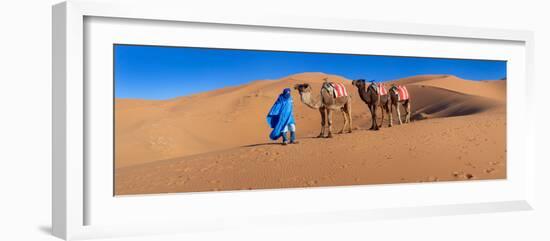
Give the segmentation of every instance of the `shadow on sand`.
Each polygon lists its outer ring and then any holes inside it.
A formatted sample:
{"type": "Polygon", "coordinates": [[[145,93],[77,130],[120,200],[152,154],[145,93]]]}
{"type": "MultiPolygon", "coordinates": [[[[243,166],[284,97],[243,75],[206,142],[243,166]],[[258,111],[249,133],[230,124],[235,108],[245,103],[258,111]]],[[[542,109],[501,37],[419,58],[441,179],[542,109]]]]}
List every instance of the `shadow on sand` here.
{"type": "Polygon", "coordinates": [[[256,147],[261,146],[276,145],[282,145],[282,143],[278,142],[270,142],[268,143],[262,143],[247,145],[241,146],[244,147],[256,147]]]}
{"type": "MultiPolygon", "coordinates": [[[[280,142],[269,142],[265,143],[261,143],[246,145],[240,147],[256,147],[263,146],[278,145],[282,145],[282,143],[280,142]]],[[[299,141],[299,139],[323,139],[316,136],[307,136],[309,137],[305,137],[297,138],[297,141],[299,141]]]]}

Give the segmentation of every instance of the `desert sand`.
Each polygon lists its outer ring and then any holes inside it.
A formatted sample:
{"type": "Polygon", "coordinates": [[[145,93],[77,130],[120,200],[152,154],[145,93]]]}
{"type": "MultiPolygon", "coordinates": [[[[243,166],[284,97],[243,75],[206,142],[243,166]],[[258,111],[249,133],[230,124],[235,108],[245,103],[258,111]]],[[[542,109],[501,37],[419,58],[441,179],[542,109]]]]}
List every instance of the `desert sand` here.
{"type": "MultiPolygon", "coordinates": [[[[115,195],[277,188],[376,184],[490,179],[506,178],[506,80],[484,81],[471,81],[448,75],[431,75],[415,76],[388,82],[407,86],[412,100],[412,123],[399,125],[389,128],[387,116],[380,131],[370,131],[370,114],[349,80],[339,76],[320,73],[302,73],[275,80],[260,80],[241,85],[168,100],[156,101],[129,99],[115,99],[115,195]],[[265,120],[266,114],[282,89],[306,82],[313,85],[314,93],[318,93],[323,79],[328,77],[330,81],[344,83],[352,97],[353,133],[338,135],[330,139],[313,138],[320,132],[320,113],[301,104],[297,90],[293,94],[299,144],[284,146],[269,140],[269,128],[265,120]]],[[[343,117],[337,113],[334,118],[336,132],[343,124],[343,117]]]]}

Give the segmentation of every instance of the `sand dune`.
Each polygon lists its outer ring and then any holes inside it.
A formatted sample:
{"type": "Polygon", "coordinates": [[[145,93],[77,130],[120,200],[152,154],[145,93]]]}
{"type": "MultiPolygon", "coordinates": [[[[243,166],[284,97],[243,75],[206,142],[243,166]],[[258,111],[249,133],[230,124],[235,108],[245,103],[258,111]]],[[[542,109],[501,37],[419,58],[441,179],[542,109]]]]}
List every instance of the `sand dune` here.
{"type": "MultiPolygon", "coordinates": [[[[283,88],[291,87],[300,80],[310,82],[319,89],[323,78],[327,76],[334,81],[343,81],[342,77],[326,75],[319,73],[292,75],[279,80],[256,81],[246,85],[217,90],[190,96],[164,101],[153,101],[117,99],[115,112],[116,124],[116,166],[121,167],[180,156],[189,155],[225,149],[265,141],[269,133],[269,129],[265,121],[265,117],[274,101],[283,88]]],[[[320,119],[318,111],[309,109],[299,103],[298,93],[293,93],[293,97],[296,102],[295,106],[301,132],[306,133],[319,130],[320,119]]]]}
{"type": "Polygon", "coordinates": [[[116,195],[133,194],[255,189],[374,184],[493,179],[506,177],[505,146],[505,116],[490,113],[483,114],[427,120],[385,129],[377,132],[365,130],[356,131],[351,134],[337,135],[332,139],[302,138],[300,144],[285,146],[263,143],[216,152],[166,160],[119,169],[116,173],[116,195]]]}
{"type": "Polygon", "coordinates": [[[440,78],[427,79],[427,80],[415,82],[410,84],[432,87],[435,87],[464,94],[472,95],[489,98],[500,101],[504,101],[506,97],[506,83],[504,80],[494,81],[466,81],[455,76],[444,76],[440,78]]]}
{"type": "MultiPolygon", "coordinates": [[[[413,123],[387,129],[387,120],[380,132],[361,131],[331,139],[304,139],[318,134],[320,129],[320,116],[317,110],[310,109],[300,102],[298,93],[293,91],[298,137],[304,140],[300,145],[286,148],[276,145],[256,145],[269,142],[268,135],[270,131],[265,120],[265,115],[282,89],[306,82],[312,84],[315,93],[319,90],[324,78],[345,84],[352,96],[352,114],[356,130],[368,128],[371,122],[369,112],[349,80],[339,76],[320,73],[302,73],[275,80],[260,80],[241,85],[163,101],[116,99],[115,107],[116,129],[115,145],[116,189],[119,194],[138,193],[243,189],[248,187],[236,185],[245,181],[253,188],[323,186],[330,182],[336,185],[346,185],[356,182],[349,178],[359,178],[361,183],[373,183],[419,181],[429,173],[439,180],[451,180],[449,172],[458,172],[458,176],[465,174],[464,161],[486,168],[494,168],[478,162],[489,160],[500,163],[496,170],[505,171],[505,116],[506,81],[470,81],[447,75],[431,75],[415,76],[388,82],[408,86],[412,101],[413,123]],[[392,170],[384,168],[385,178],[378,177],[371,165],[357,169],[355,174],[344,171],[324,181],[320,179],[337,165],[351,164],[370,159],[369,163],[386,162],[385,156],[400,146],[404,146],[401,156],[394,156],[392,170]],[[198,169],[207,167],[218,172],[184,172],[190,175],[195,174],[186,185],[168,185],[165,181],[177,174],[179,169],[198,169]],[[261,174],[278,168],[294,169],[286,173],[288,180],[279,182],[274,179],[264,180],[261,174]],[[470,147],[465,130],[481,127],[483,135],[474,138],[480,142],[470,147]],[[325,157],[328,165],[299,171],[293,163],[303,163],[304,167],[320,161],[325,157]],[[149,173],[147,181],[154,179],[159,183],[146,185],[136,176],[152,171],[153,165],[159,173],[149,173]],[[469,154],[459,153],[453,158],[442,151],[448,149],[459,151],[461,144],[469,154]],[[328,143],[335,148],[327,148],[327,153],[314,153],[319,144],[328,143]],[[355,145],[355,150],[343,156],[337,156],[337,147],[346,150],[355,145]],[[447,146],[439,149],[441,154],[429,152],[430,146],[443,143],[447,146]],[[421,169],[405,174],[411,163],[420,163],[421,169]],[[233,171],[245,169],[247,174],[238,179],[233,171]],[[279,153],[276,159],[261,156],[261,153],[279,153]],[[314,185],[305,185],[300,176],[314,180],[314,185]],[[484,154],[475,153],[472,148],[493,150],[484,154]],[[409,143],[420,138],[423,144],[412,147],[409,143]],[[214,174],[223,176],[219,182],[211,183],[214,174]],[[308,158],[298,153],[309,153],[317,158],[308,158]],[[444,159],[453,163],[435,163],[444,159]],[[448,135],[449,140],[440,139],[444,134],[448,135]],[[416,150],[414,158],[409,148],[416,150]],[[370,144],[361,146],[362,141],[370,144]]],[[[478,169],[470,173],[477,178],[502,178],[505,172],[497,175],[492,171],[485,173],[478,169]]],[[[335,117],[335,130],[341,128],[344,119],[338,113],[335,117]]]]}

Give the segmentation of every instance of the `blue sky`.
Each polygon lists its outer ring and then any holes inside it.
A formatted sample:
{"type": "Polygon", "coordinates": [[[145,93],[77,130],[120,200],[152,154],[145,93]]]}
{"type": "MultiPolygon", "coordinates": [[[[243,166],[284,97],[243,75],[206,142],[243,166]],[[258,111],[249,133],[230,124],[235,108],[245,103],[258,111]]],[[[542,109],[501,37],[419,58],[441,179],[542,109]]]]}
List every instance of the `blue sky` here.
{"type": "Polygon", "coordinates": [[[115,98],[166,99],[193,94],[220,88],[244,84],[254,80],[269,79],[277,79],[293,74],[305,72],[321,72],[338,75],[351,79],[363,79],[379,81],[385,81],[422,74],[451,74],[465,79],[476,80],[492,80],[506,77],[506,61],[449,59],[338,54],[310,53],[216,49],[176,47],[120,45],[114,45],[115,98]]]}

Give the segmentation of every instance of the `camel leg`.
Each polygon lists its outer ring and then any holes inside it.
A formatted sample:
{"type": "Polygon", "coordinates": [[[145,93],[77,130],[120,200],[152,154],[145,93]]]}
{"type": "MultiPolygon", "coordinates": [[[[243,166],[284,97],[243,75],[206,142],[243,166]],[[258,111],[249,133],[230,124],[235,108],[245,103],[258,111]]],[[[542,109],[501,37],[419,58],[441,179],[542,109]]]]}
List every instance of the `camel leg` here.
{"type": "Polygon", "coordinates": [[[410,123],[411,107],[411,105],[410,100],[407,100],[406,109],[406,118],[405,122],[407,123],[410,123]]]}
{"type": "Polygon", "coordinates": [[[379,130],[379,128],[377,120],[377,105],[374,105],[373,107],[374,119],[373,117],[374,121],[374,130],[379,130]]]}
{"type": "Polygon", "coordinates": [[[400,112],[399,103],[396,104],[397,116],[399,121],[399,125],[402,125],[402,121],[400,112]]]}
{"type": "Polygon", "coordinates": [[[327,115],[328,129],[328,133],[327,138],[331,138],[333,137],[332,134],[332,123],[333,125],[332,120],[333,110],[329,109],[325,110],[327,111],[327,115]]]}
{"type": "Polygon", "coordinates": [[[321,129],[320,134],[316,137],[319,138],[324,137],[325,126],[326,122],[326,116],[325,109],[323,108],[319,108],[319,109],[321,116],[321,129]]]}
{"type": "Polygon", "coordinates": [[[352,123],[351,106],[351,99],[346,105],[346,113],[348,116],[348,120],[349,122],[348,121],[349,132],[347,133],[351,133],[352,131],[352,123]]]}
{"type": "MultiPolygon", "coordinates": [[[[391,110],[391,104],[388,104],[386,108],[386,112],[388,116],[389,120],[388,121],[392,118],[391,116],[392,114],[390,108],[391,110]]],[[[388,126],[389,127],[391,127],[389,123],[388,126]]]]}
{"type": "Polygon", "coordinates": [[[394,105],[392,104],[390,104],[389,109],[389,127],[392,127],[393,125],[393,109],[394,105]]]}
{"type": "Polygon", "coordinates": [[[376,104],[372,104],[370,108],[371,108],[372,121],[372,125],[371,130],[379,130],[379,128],[377,122],[376,104]]]}
{"type": "Polygon", "coordinates": [[[389,122],[388,127],[392,127],[393,125],[393,104],[390,104],[389,109],[389,122]]]}
{"type": "Polygon", "coordinates": [[[384,119],[384,106],[380,106],[381,112],[381,121],[379,127],[382,127],[384,119]]]}
{"type": "Polygon", "coordinates": [[[338,133],[339,134],[343,134],[346,127],[348,123],[348,119],[344,109],[344,106],[341,110],[342,115],[344,119],[344,124],[342,128],[338,133]]]}
{"type": "Polygon", "coordinates": [[[391,105],[389,102],[388,105],[386,107],[386,112],[388,116],[388,127],[391,127],[390,122],[391,118],[392,120],[391,115],[391,105]]]}
{"type": "Polygon", "coordinates": [[[375,120],[374,116],[375,118],[375,113],[373,113],[372,105],[368,105],[369,110],[371,114],[371,126],[369,130],[373,130],[374,128],[375,120]]]}

